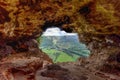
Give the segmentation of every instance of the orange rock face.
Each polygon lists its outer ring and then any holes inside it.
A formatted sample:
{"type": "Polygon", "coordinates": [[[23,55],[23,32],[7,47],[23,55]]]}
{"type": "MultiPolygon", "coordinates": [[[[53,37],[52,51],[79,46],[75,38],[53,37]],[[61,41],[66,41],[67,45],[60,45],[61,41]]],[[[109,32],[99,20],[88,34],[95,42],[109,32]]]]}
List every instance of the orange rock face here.
{"type": "Polygon", "coordinates": [[[20,0],[6,0],[8,1],[1,0],[0,3],[0,18],[1,16],[0,23],[0,36],[4,39],[9,39],[7,40],[14,39],[20,39],[24,37],[28,38],[29,37],[35,37],[41,33],[43,29],[52,26],[56,26],[61,27],[65,30],[69,30],[78,32],[79,33],[83,33],[83,32],[87,33],[100,34],[110,34],[115,33],[113,34],[118,34],[120,33],[119,30],[120,29],[119,22],[119,15],[118,13],[119,11],[116,5],[115,4],[120,5],[115,2],[113,3],[108,0],[101,2],[103,1],[98,0],[94,1],[95,0],[85,0],[81,1],[77,0],[74,1],[74,0],[69,1],[65,0],[57,1],[49,0],[43,1],[45,0],[26,0],[28,1],[20,0]]]}
{"type": "MultiPolygon", "coordinates": [[[[45,0],[47,1],[41,0],[26,0],[28,1],[20,0],[6,0],[8,1],[1,0],[0,3],[0,18],[1,16],[0,23],[0,36],[4,39],[17,39],[25,37],[29,37],[34,36],[34,37],[42,32],[41,27],[43,27],[45,25],[52,26],[57,25],[55,26],[62,24],[66,24],[68,19],[69,15],[72,15],[74,11],[73,9],[75,9],[76,11],[75,4],[73,5],[71,1],[70,2],[64,1],[59,1],[45,0]],[[47,24],[46,23],[52,24],[50,25],[47,24]]],[[[83,4],[81,3],[87,3],[85,2],[80,2],[82,6],[83,4]]]]}
{"type": "MultiPolygon", "coordinates": [[[[111,68],[112,64],[114,68],[118,70],[120,69],[119,64],[119,59],[116,61],[115,59],[110,65],[109,59],[112,56],[109,56],[109,50],[111,50],[110,53],[114,55],[117,51],[118,52],[117,56],[119,56],[119,51],[120,45],[118,44],[120,39],[119,40],[120,28],[120,16],[119,11],[120,1],[118,0],[65,0],[15,0],[0,0],[0,54],[5,54],[4,58],[1,59],[0,66],[0,80],[34,80],[36,70],[41,69],[47,64],[52,62],[50,58],[46,55],[42,54],[36,45],[32,44],[33,43],[27,39],[29,39],[38,37],[45,29],[52,26],[56,26],[59,27],[68,32],[77,32],[80,34],[85,33],[90,34],[86,37],[86,35],[83,35],[82,39],[89,39],[88,40],[82,40],[87,42],[89,49],[94,53],[98,53],[96,54],[91,55],[91,57],[87,60],[88,65],[85,65],[89,68],[95,68],[100,65],[101,66],[106,68],[106,62],[108,62],[107,66],[109,65],[111,68]],[[117,36],[117,38],[111,39],[113,36],[117,36]],[[6,54],[13,54],[11,55],[6,57],[6,54]],[[116,34],[114,35],[110,36],[112,35],[110,34],[116,34]],[[19,76],[23,76],[22,78],[19,76]],[[115,62],[116,64],[113,63],[115,62]]],[[[62,72],[58,70],[58,75],[56,75],[48,69],[48,73],[43,76],[51,77],[49,78],[54,77],[58,78],[59,72],[61,72],[60,75],[65,73],[63,70],[62,72]]]]}

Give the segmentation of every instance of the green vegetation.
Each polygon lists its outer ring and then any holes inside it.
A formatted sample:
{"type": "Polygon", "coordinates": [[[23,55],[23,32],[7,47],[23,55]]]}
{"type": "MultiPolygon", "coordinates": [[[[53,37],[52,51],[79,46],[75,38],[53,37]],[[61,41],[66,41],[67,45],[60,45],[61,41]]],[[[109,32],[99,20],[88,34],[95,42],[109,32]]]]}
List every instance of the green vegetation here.
{"type": "Polygon", "coordinates": [[[76,55],[70,56],[67,54],[61,51],[60,51],[53,49],[47,50],[49,49],[43,49],[44,52],[48,55],[49,55],[49,56],[55,63],[58,62],[66,62],[70,61],[68,62],[75,61],[80,57],[76,55]]]}
{"type": "Polygon", "coordinates": [[[86,47],[84,44],[80,43],[79,42],[78,37],[76,36],[45,36],[41,37],[41,39],[40,46],[39,46],[41,50],[47,54],[53,61],[53,62],[57,63],[55,62],[67,62],[76,61],[78,58],[83,57],[88,57],[90,53],[90,52],[86,47]]]}

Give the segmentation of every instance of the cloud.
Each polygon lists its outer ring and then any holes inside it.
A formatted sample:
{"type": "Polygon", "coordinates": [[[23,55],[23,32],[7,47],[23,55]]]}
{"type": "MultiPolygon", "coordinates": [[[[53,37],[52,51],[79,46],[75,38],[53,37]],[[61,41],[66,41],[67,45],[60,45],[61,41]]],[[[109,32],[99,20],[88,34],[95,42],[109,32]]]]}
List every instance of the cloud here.
{"type": "Polygon", "coordinates": [[[55,27],[49,28],[45,31],[45,33],[44,31],[42,36],[74,36],[78,34],[76,33],[68,33],[64,31],[59,29],[60,28],[55,27]]]}

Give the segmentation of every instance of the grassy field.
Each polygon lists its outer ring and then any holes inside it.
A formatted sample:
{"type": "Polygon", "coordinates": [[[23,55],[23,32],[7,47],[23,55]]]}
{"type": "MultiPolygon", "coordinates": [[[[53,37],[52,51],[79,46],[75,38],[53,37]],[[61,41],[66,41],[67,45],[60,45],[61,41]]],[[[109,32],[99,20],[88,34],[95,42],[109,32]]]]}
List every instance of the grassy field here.
{"type": "Polygon", "coordinates": [[[58,51],[54,49],[47,50],[49,49],[43,49],[42,51],[46,53],[48,56],[49,54],[49,56],[55,63],[58,62],[72,62],[77,60],[80,56],[74,55],[70,56],[70,55],[61,51],[58,51]]]}

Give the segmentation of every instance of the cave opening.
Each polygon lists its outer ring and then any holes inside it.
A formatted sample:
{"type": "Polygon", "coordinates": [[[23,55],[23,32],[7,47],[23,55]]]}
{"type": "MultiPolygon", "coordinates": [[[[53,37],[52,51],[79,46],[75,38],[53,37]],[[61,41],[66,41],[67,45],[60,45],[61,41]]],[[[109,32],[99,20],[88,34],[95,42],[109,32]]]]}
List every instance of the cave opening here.
{"type": "Polygon", "coordinates": [[[42,27],[43,28],[41,28],[44,33],[48,28],[55,28],[57,25],[57,29],[58,28],[65,31],[65,32],[72,33],[73,31],[73,29],[68,27],[66,28],[60,27],[64,24],[61,22],[62,23],[57,23],[46,21],[42,27]]]}
{"type": "Polygon", "coordinates": [[[42,31],[46,31],[46,29],[54,27],[56,27],[56,26],[62,30],[66,31],[64,32],[72,33],[73,31],[73,29],[69,27],[65,28],[63,28],[63,26],[69,24],[70,22],[70,17],[65,15],[66,16],[64,16],[57,20],[50,20],[52,21],[46,20],[43,26],[41,27],[42,31]]]}
{"type": "Polygon", "coordinates": [[[53,27],[55,26],[47,28],[43,33],[42,36],[39,37],[39,48],[50,57],[53,61],[53,62],[57,63],[58,62],[72,62],[76,61],[81,57],[88,57],[90,55],[90,51],[87,49],[86,45],[80,42],[79,39],[78,34],[76,33],[69,33],[65,31],[58,27],[53,27]]]}

